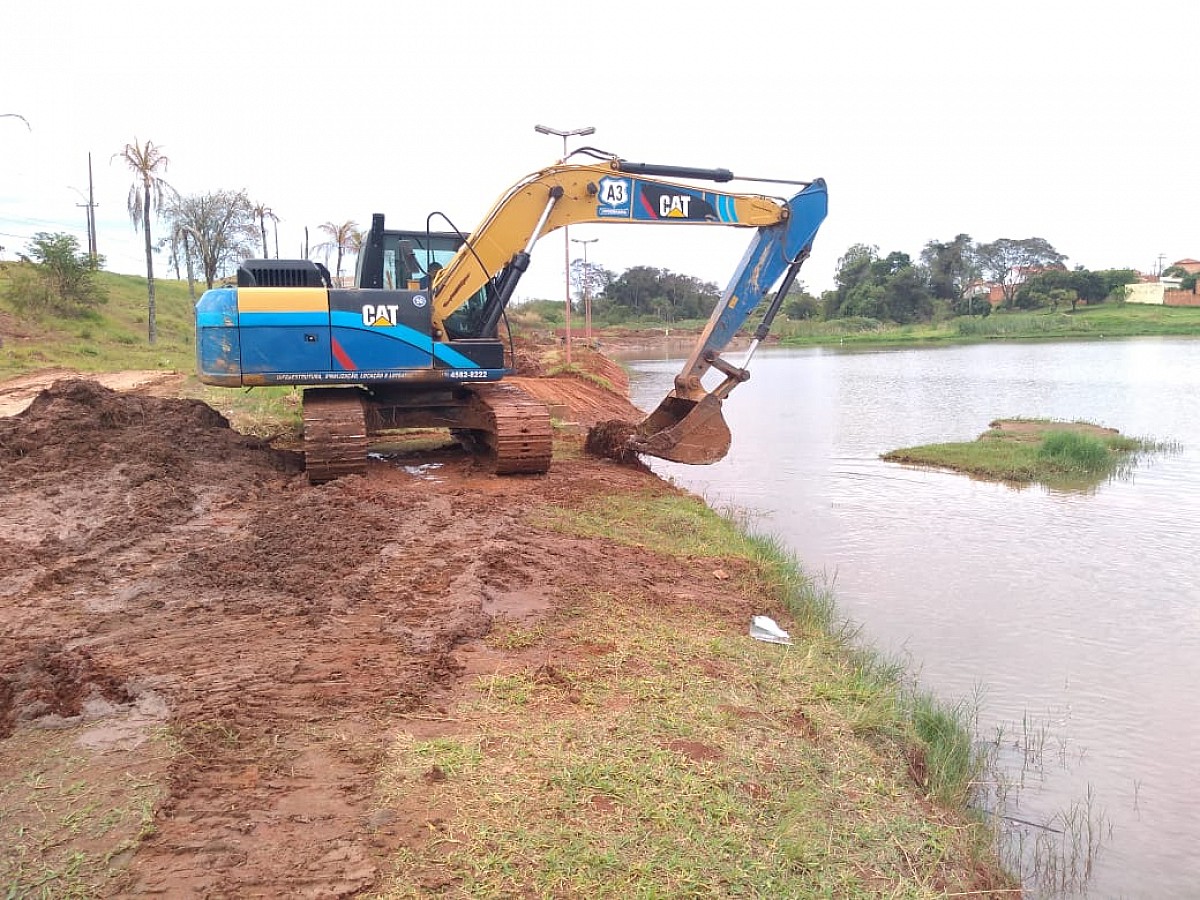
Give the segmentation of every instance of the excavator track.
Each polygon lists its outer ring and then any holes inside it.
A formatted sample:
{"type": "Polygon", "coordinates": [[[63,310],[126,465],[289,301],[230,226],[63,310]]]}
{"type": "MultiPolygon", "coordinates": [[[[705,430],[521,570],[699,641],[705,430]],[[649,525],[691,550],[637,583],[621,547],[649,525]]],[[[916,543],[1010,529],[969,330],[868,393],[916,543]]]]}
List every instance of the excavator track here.
{"type": "Polygon", "coordinates": [[[496,474],[542,474],[549,470],[552,453],[552,428],[547,407],[514,385],[501,383],[472,385],[474,412],[480,419],[478,430],[494,462],[496,474]]]}
{"type": "Polygon", "coordinates": [[[367,453],[372,421],[377,431],[383,419],[389,427],[419,427],[456,422],[459,429],[471,433],[474,444],[490,458],[497,474],[543,474],[549,469],[552,453],[552,427],[546,406],[512,384],[475,384],[459,395],[452,408],[438,415],[416,410],[389,411],[386,399],[369,397],[358,388],[309,388],[304,392],[303,413],[306,466],[309,481],[315,485],[348,475],[366,473],[367,453]]]}
{"type": "Polygon", "coordinates": [[[312,484],[323,483],[346,475],[366,473],[368,434],[364,394],[358,388],[310,388],[303,392],[303,418],[307,477],[312,484]]]}

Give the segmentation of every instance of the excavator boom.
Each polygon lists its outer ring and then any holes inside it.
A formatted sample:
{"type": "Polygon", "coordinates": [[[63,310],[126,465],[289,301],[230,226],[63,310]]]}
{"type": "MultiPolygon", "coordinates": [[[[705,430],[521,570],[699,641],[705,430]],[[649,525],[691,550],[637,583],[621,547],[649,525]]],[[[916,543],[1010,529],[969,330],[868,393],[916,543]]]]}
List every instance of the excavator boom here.
{"type": "Polygon", "coordinates": [[[765,336],[827,213],[827,189],[822,179],[811,182],[787,201],[761,195],[711,190],[657,178],[663,176],[726,182],[736,178],[729,170],[654,165],[609,158],[581,164],[562,162],[526,177],[505,193],[434,281],[433,325],[440,332],[446,319],[491,281],[490,313],[484,316],[485,329],[493,328],[529,262],[529,254],[539,237],[569,224],[623,222],[715,225],[756,228],[757,232],[667,398],[638,427],[628,446],[636,452],[692,464],[714,463],[725,456],[732,440],[720,408],[732,388],[749,377],[746,365],[733,367],[720,356],[753,310],[782,277],[784,283],[760,324],[754,349],[765,336]],[[705,373],[714,366],[727,376],[711,394],[700,383],[705,373]]]}
{"type": "Polygon", "coordinates": [[[789,213],[781,200],[766,196],[710,190],[650,177],[659,172],[712,180],[726,180],[733,177],[729,170],[646,165],[613,158],[593,163],[561,163],[532,174],[518,182],[501,197],[434,281],[433,327],[441,329],[445,320],[493,278],[515,285],[528,262],[528,254],[537,239],[563,226],[587,223],[645,223],[713,225],[740,227],[764,227],[777,224],[789,213]]]}

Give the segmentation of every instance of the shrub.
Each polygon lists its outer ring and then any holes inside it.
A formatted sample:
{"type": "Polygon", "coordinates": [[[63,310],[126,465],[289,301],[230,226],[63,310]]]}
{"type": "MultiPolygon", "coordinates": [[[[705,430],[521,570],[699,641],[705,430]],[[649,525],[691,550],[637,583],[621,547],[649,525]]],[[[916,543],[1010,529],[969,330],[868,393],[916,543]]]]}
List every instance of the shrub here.
{"type": "Polygon", "coordinates": [[[103,259],[80,254],[77,240],[69,234],[38,232],[30,242],[19,266],[10,269],[7,296],[14,309],[21,314],[55,313],[75,316],[106,302],[106,296],[94,279],[103,259]]]}

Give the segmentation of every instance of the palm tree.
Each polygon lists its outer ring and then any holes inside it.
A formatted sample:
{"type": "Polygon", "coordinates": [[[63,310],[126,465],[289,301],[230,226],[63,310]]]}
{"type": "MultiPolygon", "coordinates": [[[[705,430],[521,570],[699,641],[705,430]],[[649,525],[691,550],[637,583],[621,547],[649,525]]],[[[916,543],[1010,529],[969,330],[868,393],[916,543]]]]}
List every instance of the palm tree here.
{"type": "Polygon", "coordinates": [[[128,196],[127,207],[135,231],[144,230],[148,289],[148,343],[155,344],[156,337],[155,287],[153,273],[152,243],[150,223],[152,209],[156,212],[164,206],[164,193],[171,188],[159,173],[165,171],[170,160],[162,154],[161,149],[148,140],[140,147],[136,137],[134,143],[126,145],[121,153],[113,156],[120,156],[134,173],[135,179],[128,196]]]}
{"type": "Polygon", "coordinates": [[[252,211],[255,218],[257,219],[261,236],[263,252],[263,258],[269,258],[269,254],[267,240],[267,234],[265,224],[268,219],[276,223],[280,220],[270,207],[262,203],[257,203],[252,205],[252,211]]]}
{"type": "Polygon", "coordinates": [[[347,252],[352,252],[352,241],[357,229],[357,223],[352,220],[339,224],[328,222],[317,227],[328,236],[329,240],[318,245],[313,249],[325,253],[327,259],[330,252],[336,251],[336,276],[340,278],[343,258],[347,252]]]}

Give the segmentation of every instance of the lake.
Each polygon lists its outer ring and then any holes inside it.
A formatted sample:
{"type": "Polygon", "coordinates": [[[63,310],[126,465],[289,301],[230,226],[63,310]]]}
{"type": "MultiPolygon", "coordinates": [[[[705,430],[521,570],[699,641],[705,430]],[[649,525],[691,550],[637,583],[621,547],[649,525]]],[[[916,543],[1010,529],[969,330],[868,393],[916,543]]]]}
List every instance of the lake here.
{"type": "MultiPolygon", "coordinates": [[[[655,471],[786,541],[811,574],[832,580],[842,614],[862,625],[864,641],[905,660],[922,685],[947,701],[978,702],[978,741],[997,761],[987,802],[1003,813],[1009,853],[1022,860],[1030,896],[1200,897],[1200,705],[1194,692],[1200,689],[1200,340],[1143,338],[1107,342],[978,344],[935,348],[843,352],[829,348],[760,351],[751,364],[752,380],[736,389],[724,406],[734,443],[727,458],[714,466],[692,467],[653,461],[655,471]],[[916,444],[973,440],[993,419],[1019,416],[1094,421],[1135,437],[1176,442],[1177,448],[1140,459],[1132,473],[1089,490],[1018,489],[957,474],[884,463],[878,454],[916,444]]],[[[642,359],[630,364],[633,401],[648,410],[664,396],[682,359],[642,359]]]]}

